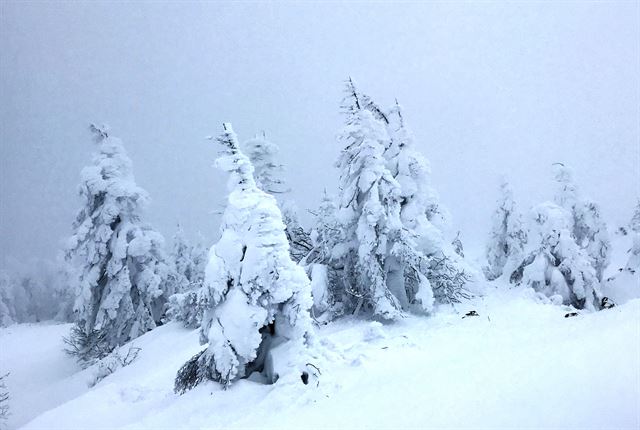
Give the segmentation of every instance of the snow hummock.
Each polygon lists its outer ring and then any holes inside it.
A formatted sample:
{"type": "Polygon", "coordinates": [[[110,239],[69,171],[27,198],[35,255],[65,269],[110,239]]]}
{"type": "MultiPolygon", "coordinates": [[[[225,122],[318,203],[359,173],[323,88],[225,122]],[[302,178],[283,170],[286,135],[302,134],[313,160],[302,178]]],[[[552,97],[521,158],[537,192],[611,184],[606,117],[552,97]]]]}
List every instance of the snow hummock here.
{"type": "Polygon", "coordinates": [[[346,318],[317,329],[318,354],[313,363],[320,373],[309,385],[287,383],[266,385],[242,379],[225,391],[217,383],[207,382],[180,396],[173,393],[173,380],[178,367],[200,350],[197,330],[184,329],[179,323],[169,323],[139,337],[132,344],[141,349],[137,360],[88,388],[91,368],[81,371],[62,352],[61,336],[67,332],[69,325],[18,325],[0,330],[1,355],[0,370],[12,372],[7,382],[12,394],[9,428],[40,429],[44,428],[75,429],[126,428],[130,429],[253,428],[452,428],[638,428],[640,424],[640,303],[638,299],[598,312],[580,312],[576,318],[563,317],[574,308],[560,305],[530,289],[491,283],[489,295],[451,307],[442,305],[432,317],[409,316],[389,325],[346,318]],[[472,309],[479,315],[461,318],[472,309]]]}

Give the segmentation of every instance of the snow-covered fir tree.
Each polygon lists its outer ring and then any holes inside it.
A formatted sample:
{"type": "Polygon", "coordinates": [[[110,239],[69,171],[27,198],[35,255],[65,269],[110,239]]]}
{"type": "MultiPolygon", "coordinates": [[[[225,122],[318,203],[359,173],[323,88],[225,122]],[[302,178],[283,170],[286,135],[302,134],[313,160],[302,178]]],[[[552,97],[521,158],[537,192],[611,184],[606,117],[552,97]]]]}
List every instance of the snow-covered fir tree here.
{"type": "Polygon", "coordinates": [[[206,305],[206,301],[201,293],[201,287],[204,280],[204,271],[206,263],[206,253],[200,243],[192,247],[187,241],[182,228],[179,224],[173,239],[173,249],[171,256],[176,287],[174,289],[175,293],[169,297],[166,316],[170,320],[181,321],[187,328],[196,328],[200,326],[204,309],[206,305]]]}
{"type": "Polygon", "coordinates": [[[572,233],[573,225],[573,217],[569,211],[551,202],[546,202],[533,208],[531,215],[531,228],[524,258],[521,264],[511,276],[511,280],[517,283],[522,283],[548,296],[561,296],[564,304],[571,305],[579,309],[600,309],[602,297],[596,273],[587,254],[576,242],[572,233]]]}
{"type": "Polygon", "coordinates": [[[177,291],[182,292],[200,287],[204,278],[204,270],[206,258],[206,254],[200,244],[193,246],[188,243],[185,237],[182,227],[179,224],[177,230],[173,238],[173,249],[171,255],[171,259],[174,271],[178,280],[179,286],[177,291]]]}
{"type": "Polygon", "coordinates": [[[624,270],[636,275],[636,279],[640,280],[640,198],[637,203],[632,217],[629,224],[630,232],[632,236],[632,245],[628,252],[628,260],[624,270]]]}
{"type": "Polygon", "coordinates": [[[311,251],[313,247],[310,235],[310,233],[304,229],[300,222],[296,205],[290,200],[283,202],[281,208],[284,224],[285,222],[285,232],[289,245],[291,258],[297,263],[304,259],[311,251]]]}
{"type": "Polygon", "coordinates": [[[67,260],[77,271],[77,296],[75,304],[76,325],[68,341],[70,351],[84,363],[88,363],[107,354],[116,347],[154,328],[160,322],[166,299],[171,292],[167,279],[170,272],[163,250],[164,240],[162,236],[142,221],[142,209],[148,199],[147,193],[135,183],[131,162],[118,138],[111,136],[106,128],[92,125],[91,130],[94,134],[98,149],[92,164],[82,170],[80,192],[84,204],[73,224],[74,232],[68,243],[67,260]]]}
{"type": "Polygon", "coordinates": [[[302,226],[299,220],[297,207],[291,200],[285,199],[284,195],[290,191],[283,176],[284,166],[278,161],[279,147],[274,143],[266,139],[264,132],[261,136],[257,136],[247,141],[243,145],[244,151],[254,166],[254,178],[259,189],[275,196],[281,209],[286,228],[285,232],[289,241],[291,258],[298,263],[310,252],[312,247],[309,233],[302,226]]]}
{"type": "Polygon", "coordinates": [[[250,160],[254,168],[254,176],[256,184],[258,188],[270,194],[275,195],[285,193],[289,191],[283,178],[284,166],[278,161],[279,149],[278,145],[266,139],[264,131],[261,136],[257,135],[253,138],[246,141],[242,146],[243,151],[250,160]]]}
{"type": "MultiPolygon", "coordinates": [[[[447,211],[439,202],[438,194],[431,185],[431,171],[429,162],[421,153],[416,150],[412,135],[408,129],[398,100],[387,115],[387,128],[391,141],[385,152],[388,168],[400,186],[400,216],[404,232],[412,241],[416,250],[421,254],[420,272],[426,275],[437,301],[449,303],[457,301],[466,295],[464,287],[469,278],[463,260],[455,253],[455,249],[445,244],[443,229],[448,219],[447,211]],[[426,261],[422,257],[426,257],[426,261]]],[[[408,286],[407,292],[410,302],[414,302],[418,291],[415,286],[408,286]]],[[[418,300],[424,305],[428,300],[418,300]]]]}
{"type": "Polygon", "coordinates": [[[506,178],[503,178],[500,185],[500,195],[497,203],[497,207],[492,217],[492,225],[486,250],[487,266],[485,272],[487,279],[493,280],[505,275],[507,280],[522,260],[525,244],[527,240],[527,234],[522,221],[522,217],[516,206],[512,189],[506,178]]]}
{"type": "MultiPolygon", "coordinates": [[[[291,260],[281,214],[274,197],[259,189],[254,179],[252,163],[240,150],[230,124],[225,124],[225,132],[217,139],[225,151],[215,164],[230,174],[228,204],[223,215],[220,240],[210,249],[202,293],[207,302],[200,333],[202,344],[208,344],[207,348],[184,365],[176,377],[176,392],[183,392],[205,379],[217,381],[225,386],[256,371],[264,374],[267,382],[273,382],[280,377],[290,378],[290,374],[283,375],[273,370],[284,363],[275,363],[270,351],[278,344],[287,340],[289,370],[302,369],[305,363],[304,353],[311,329],[309,310],[311,306],[310,284],[304,270],[291,260]]],[[[300,378],[300,372],[293,377],[300,378]]]]}
{"type": "Polygon", "coordinates": [[[393,319],[401,315],[403,310],[415,304],[429,312],[433,304],[433,290],[426,276],[427,264],[425,257],[417,248],[414,235],[404,227],[401,218],[401,186],[390,171],[385,153],[392,143],[387,128],[389,121],[386,115],[382,117],[372,101],[357,90],[353,81],[348,80],[346,90],[346,95],[343,107],[347,117],[345,127],[340,137],[344,146],[337,163],[340,173],[340,191],[337,214],[341,231],[341,242],[337,243],[332,253],[334,263],[342,269],[343,295],[341,299],[346,311],[356,313],[363,307],[375,317],[393,319]]]}
{"type": "Polygon", "coordinates": [[[579,191],[574,179],[572,170],[568,167],[561,163],[555,163],[554,168],[554,174],[556,185],[556,192],[554,198],[555,203],[569,211],[572,215],[573,221],[572,233],[578,245],[586,251],[595,270],[598,280],[602,281],[604,271],[610,262],[611,246],[607,226],[602,217],[599,205],[588,199],[581,198],[579,191]]]}

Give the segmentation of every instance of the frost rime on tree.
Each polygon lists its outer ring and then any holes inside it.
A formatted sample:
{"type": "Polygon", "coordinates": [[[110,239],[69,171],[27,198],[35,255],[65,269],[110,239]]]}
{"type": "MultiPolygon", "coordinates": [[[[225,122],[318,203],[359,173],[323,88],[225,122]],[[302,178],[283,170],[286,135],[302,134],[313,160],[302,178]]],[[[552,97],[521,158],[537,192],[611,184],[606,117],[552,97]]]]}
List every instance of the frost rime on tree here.
{"type": "Polygon", "coordinates": [[[397,318],[405,310],[417,305],[423,310],[429,311],[434,303],[433,290],[427,275],[432,272],[429,262],[425,256],[418,248],[419,235],[403,224],[403,208],[405,216],[411,212],[407,197],[391,170],[401,179],[400,169],[414,168],[415,153],[405,152],[397,160],[389,161],[388,152],[396,142],[400,146],[400,140],[394,141],[389,135],[390,119],[369,98],[358,91],[350,79],[347,84],[343,109],[347,116],[345,127],[340,139],[345,144],[337,163],[341,173],[337,217],[339,224],[339,234],[331,234],[339,240],[331,254],[333,265],[342,271],[343,296],[341,300],[347,311],[357,313],[362,307],[376,317],[387,319],[397,318]]]}
{"type": "Polygon", "coordinates": [[[523,226],[521,216],[517,209],[510,184],[503,178],[500,187],[500,195],[497,207],[492,218],[492,227],[486,251],[488,265],[485,271],[488,280],[494,280],[504,275],[508,278],[517,266],[521,262],[527,237],[526,231],[523,226]]]}
{"type": "Polygon", "coordinates": [[[185,327],[195,328],[200,326],[203,310],[206,305],[206,300],[201,296],[200,292],[204,277],[204,270],[206,262],[206,253],[199,244],[194,246],[189,245],[186,240],[182,228],[178,224],[178,229],[173,239],[174,245],[172,255],[175,283],[174,294],[169,297],[167,316],[169,320],[181,321],[185,327]]]}
{"type": "Polygon", "coordinates": [[[573,173],[570,168],[560,163],[555,163],[554,168],[556,186],[555,203],[569,211],[573,219],[572,233],[578,245],[586,251],[595,270],[598,280],[602,281],[604,271],[610,262],[611,246],[606,224],[602,218],[599,205],[591,200],[581,198],[573,177],[573,173]]]}
{"type": "Polygon", "coordinates": [[[70,351],[86,364],[107,354],[116,347],[154,328],[160,321],[164,304],[166,300],[167,278],[169,271],[163,252],[164,239],[160,234],[141,221],[142,208],[148,200],[147,193],[136,185],[132,171],[132,165],[119,139],[110,135],[106,128],[92,125],[91,130],[99,147],[91,165],[82,170],[80,192],[84,205],[78,214],[73,225],[74,232],[69,241],[66,258],[70,265],[77,269],[77,293],[75,305],[76,325],[68,342],[70,351]]]}
{"type": "Polygon", "coordinates": [[[296,262],[300,261],[310,252],[312,247],[309,234],[300,223],[295,205],[290,201],[286,201],[280,196],[290,191],[283,177],[284,167],[277,160],[279,149],[278,145],[268,140],[263,132],[262,136],[257,136],[245,142],[243,147],[254,168],[254,177],[257,187],[263,191],[272,195],[278,199],[286,228],[285,232],[290,245],[291,258],[296,262]]]}
{"type": "Polygon", "coordinates": [[[513,282],[522,283],[548,296],[560,295],[564,303],[580,309],[599,309],[602,297],[598,280],[594,269],[587,254],[576,242],[571,232],[573,227],[573,218],[567,210],[555,204],[548,202],[537,206],[532,211],[532,228],[524,259],[520,265],[510,277],[513,282]]]}
{"type": "MultiPolygon", "coordinates": [[[[225,132],[217,139],[225,151],[215,164],[230,174],[228,204],[222,219],[221,238],[210,250],[202,293],[207,302],[200,332],[201,343],[209,345],[204,351],[194,357],[181,368],[176,378],[176,392],[184,392],[207,378],[227,386],[236,380],[247,376],[253,371],[267,371],[270,361],[270,349],[275,343],[289,341],[289,359],[299,368],[311,328],[309,312],[311,301],[309,281],[303,269],[291,260],[281,214],[274,197],[259,189],[254,180],[252,163],[239,149],[235,135],[229,124],[225,124],[225,132]]],[[[279,376],[271,375],[271,383],[279,376]]]]}
{"type": "Polygon", "coordinates": [[[414,263],[408,265],[413,273],[417,270],[428,279],[428,287],[424,280],[419,281],[424,285],[423,289],[407,285],[407,292],[410,302],[416,302],[415,298],[423,295],[424,299],[418,299],[425,311],[431,308],[427,303],[431,301],[429,290],[433,291],[434,298],[439,302],[450,303],[467,296],[464,287],[469,278],[460,262],[460,258],[445,246],[443,234],[441,229],[447,217],[445,209],[440,205],[438,195],[431,185],[431,171],[429,161],[415,149],[412,135],[406,126],[401,107],[397,101],[387,116],[387,130],[391,140],[385,152],[388,168],[400,186],[400,214],[405,242],[410,241],[415,252],[412,258],[414,263]]]}

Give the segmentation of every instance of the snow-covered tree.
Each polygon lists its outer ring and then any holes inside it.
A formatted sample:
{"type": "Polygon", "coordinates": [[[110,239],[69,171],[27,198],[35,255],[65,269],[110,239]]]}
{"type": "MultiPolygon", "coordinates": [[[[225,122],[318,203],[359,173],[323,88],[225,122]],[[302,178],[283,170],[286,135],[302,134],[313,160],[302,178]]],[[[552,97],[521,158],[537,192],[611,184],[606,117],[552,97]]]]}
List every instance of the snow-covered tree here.
{"type": "Polygon", "coordinates": [[[634,213],[629,223],[629,227],[631,231],[635,232],[636,234],[640,234],[640,199],[638,199],[634,212],[634,213]]]}
{"type": "Polygon", "coordinates": [[[13,293],[11,284],[11,280],[7,272],[3,271],[0,271],[0,327],[6,327],[16,322],[15,310],[13,303],[13,293]]]}
{"type": "Polygon", "coordinates": [[[77,271],[76,326],[68,340],[70,352],[74,354],[85,364],[105,355],[116,347],[154,328],[160,321],[166,297],[173,291],[168,291],[167,278],[170,269],[166,263],[163,250],[164,238],[141,220],[142,209],[148,198],[147,193],[135,183],[131,162],[118,138],[111,136],[106,128],[92,125],[91,130],[94,134],[98,149],[92,164],[82,170],[80,192],[84,205],[79,212],[73,225],[74,232],[68,243],[67,260],[77,271]]]}
{"type": "Polygon", "coordinates": [[[281,206],[283,221],[285,224],[285,232],[289,245],[291,258],[297,263],[304,259],[311,251],[313,247],[310,235],[302,226],[299,220],[297,207],[295,205],[292,201],[285,201],[281,206]]]}
{"type": "Polygon", "coordinates": [[[206,302],[200,291],[204,278],[204,271],[206,263],[206,253],[200,243],[192,247],[187,241],[179,224],[173,239],[173,249],[171,257],[175,279],[175,293],[169,297],[166,314],[167,319],[182,322],[185,327],[196,328],[200,326],[206,302]]]}
{"type": "Polygon", "coordinates": [[[389,135],[390,120],[372,101],[357,90],[353,81],[348,80],[343,108],[346,115],[346,124],[340,138],[344,146],[337,163],[340,173],[340,194],[338,200],[339,241],[331,252],[334,266],[342,271],[343,296],[341,301],[346,311],[356,313],[363,307],[375,317],[393,319],[401,315],[403,310],[409,309],[416,305],[423,311],[430,311],[434,300],[432,287],[427,277],[430,263],[418,248],[419,237],[411,230],[403,225],[402,214],[404,198],[400,183],[392,174],[410,166],[398,166],[398,160],[391,161],[387,154],[396,142],[389,135]]]}
{"type": "Polygon", "coordinates": [[[264,132],[263,135],[254,137],[243,144],[244,151],[254,167],[254,178],[259,189],[276,197],[281,210],[286,228],[285,232],[289,241],[291,258],[296,262],[302,260],[311,250],[311,241],[308,233],[302,226],[299,219],[296,205],[290,200],[283,199],[283,195],[290,191],[283,177],[284,167],[278,160],[279,148],[276,144],[266,139],[264,132]]]}
{"type": "Polygon", "coordinates": [[[284,166],[278,162],[279,147],[274,143],[266,139],[266,135],[263,132],[262,136],[257,136],[246,141],[242,147],[254,167],[254,176],[257,187],[267,193],[274,195],[285,193],[289,191],[283,178],[284,166]]]}
{"type": "Polygon", "coordinates": [[[601,304],[602,296],[595,271],[586,252],[577,244],[571,232],[573,228],[573,217],[569,211],[553,203],[547,202],[533,208],[531,216],[531,229],[524,259],[520,265],[511,276],[511,280],[518,283],[522,283],[548,296],[561,295],[563,303],[574,306],[579,309],[599,309],[601,304]]]}
{"type": "Polygon", "coordinates": [[[179,224],[177,230],[173,238],[173,249],[171,255],[171,260],[178,284],[176,290],[178,292],[183,292],[199,288],[203,282],[204,276],[204,270],[206,259],[206,253],[200,244],[193,246],[189,244],[185,237],[182,227],[179,224]]]}
{"type": "MultiPolygon", "coordinates": [[[[0,375],[0,425],[4,421],[6,421],[9,415],[9,403],[10,397],[8,389],[5,382],[9,373],[0,375]]],[[[3,424],[0,428],[4,428],[3,424]]]]}
{"type": "Polygon", "coordinates": [[[604,284],[603,293],[616,303],[620,304],[632,299],[640,298],[640,200],[638,200],[634,213],[628,225],[628,235],[631,242],[627,251],[627,260],[625,266],[619,268],[616,274],[608,278],[604,284]]]}
{"type": "Polygon", "coordinates": [[[486,250],[486,256],[488,265],[485,271],[487,279],[493,280],[505,275],[508,279],[511,274],[521,262],[527,237],[526,231],[523,225],[521,215],[517,209],[513,194],[513,189],[504,177],[500,185],[500,194],[497,207],[492,218],[492,225],[486,250]]]}
{"type": "Polygon", "coordinates": [[[375,316],[392,320],[401,314],[401,304],[388,288],[387,281],[386,258],[392,245],[389,235],[400,230],[400,208],[399,201],[400,187],[387,168],[384,152],[390,140],[384,125],[368,110],[359,107],[360,99],[351,82],[347,85],[347,98],[351,99],[352,107],[347,110],[346,125],[340,137],[344,147],[337,163],[340,173],[339,217],[345,231],[346,242],[339,245],[346,286],[343,300],[356,314],[363,305],[375,316]]]}
{"type": "Polygon", "coordinates": [[[574,180],[572,170],[563,164],[557,162],[554,167],[556,186],[556,192],[554,198],[555,203],[569,211],[572,215],[573,221],[572,233],[578,245],[586,251],[595,270],[598,280],[602,281],[603,273],[610,261],[611,247],[607,226],[602,217],[598,204],[588,199],[581,198],[578,188],[574,180]]]}
{"type": "Polygon", "coordinates": [[[217,381],[225,386],[256,371],[261,371],[267,375],[267,382],[275,382],[279,375],[273,375],[273,359],[270,348],[283,341],[289,341],[289,354],[286,360],[293,362],[292,369],[304,366],[303,355],[311,330],[309,310],[311,306],[310,284],[304,270],[291,260],[281,214],[274,197],[258,188],[253,176],[253,167],[250,161],[240,150],[230,124],[225,124],[225,132],[217,139],[225,151],[215,164],[230,174],[228,204],[223,215],[220,240],[210,250],[202,293],[207,302],[201,328],[201,343],[209,346],[185,364],[176,377],[176,392],[183,392],[205,379],[217,381]]]}
{"type": "MultiPolygon", "coordinates": [[[[457,301],[466,295],[464,287],[469,279],[463,260],[445,243],[443,230],[448,220],[447,210],[439,203],[438,194],[431,185],[431,173],[429,161],[416,150],[412,135],[406,125],[401,107],[397,101],[386,117],[387,130],[391,140],[385,152],[388,168],[400,186],[400,216],[403,228],[403,235],[413,243],[412,247],[422,255],[414,255],[412,261],[420,261],[418,270],[429,280],[429,286],[424,282],[423,292],[427,292],[431,289],[437,301],[449,303],[457,301]]],[[[416,297],[422,295],[415,283],[406,283],[409,302],[421,302],[423,309],[430,299],[416,301],[416,297]]],[[[407,278],[415,281],[415,275],[407,278]]]]}
{"type": "Polygon", "coordinates": [[[631,247],[628,251],[628,260],[624,270],[636,275],[636,279],[640,280],[640,199],[639,199],[635,208],[634,213],[630,221],[629,226],[632,237],[632,243],[631,247]]]}

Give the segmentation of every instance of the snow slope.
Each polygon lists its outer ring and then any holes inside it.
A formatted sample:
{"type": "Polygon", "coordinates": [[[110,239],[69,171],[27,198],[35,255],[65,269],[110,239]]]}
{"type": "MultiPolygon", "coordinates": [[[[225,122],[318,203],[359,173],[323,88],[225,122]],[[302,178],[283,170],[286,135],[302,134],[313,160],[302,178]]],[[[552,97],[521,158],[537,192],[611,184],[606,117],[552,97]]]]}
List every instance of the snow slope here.
{"type": "Polygon", "coordinates": [[[26,425],[24,429],[72,429],[127,428],[131,429],[230,428],[453,428],[639,428],[640,422],[640,300],[634,300],[610,310],[564,319],[569,308],[553,305],[526,290],[497,291],[454,309],[442,309],[432,318],[410,317],[390,325],[346,319],[317,330],[318,355],[314,363],[323,372],[316,387],[299,384],[264,386],[243,379],[224,392],[215,383],[204,384],[180,397],[172,393],[173,378],[180,365],[199,350],[196,333],[172,324],[160,327],[132,342],[142,350],[137,361],[102,380],[95,388],[80,387],[90,376],[91,369],[74,374],[74,364],[59,354],[59,337],[69,326],[18,326],[2,330],[2,367],[12,371],[12,428],[51,407],[26,425]],[[461,318],[465,311],[476,309],[479,317],[461,318]],[[51,376],[42,378],[45,368],[51,369],[51,376]]]}

